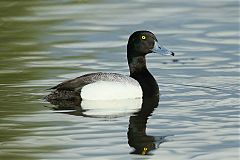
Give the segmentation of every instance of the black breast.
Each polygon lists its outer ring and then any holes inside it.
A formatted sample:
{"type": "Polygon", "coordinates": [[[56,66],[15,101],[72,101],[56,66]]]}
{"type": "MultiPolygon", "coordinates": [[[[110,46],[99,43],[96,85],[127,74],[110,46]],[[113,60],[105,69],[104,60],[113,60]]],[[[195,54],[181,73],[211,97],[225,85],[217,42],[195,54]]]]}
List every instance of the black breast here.
{"type": "Polygon", "coordinates": [[[159,95],[159,88],[157,83],[155,79],[154,78],[147,69],[145,69],[140,72],[136,73],[133,73],[129,76],[137,80],[139,83],[143,91],[143,97],[151,97],[157,95],[159,95]]]}

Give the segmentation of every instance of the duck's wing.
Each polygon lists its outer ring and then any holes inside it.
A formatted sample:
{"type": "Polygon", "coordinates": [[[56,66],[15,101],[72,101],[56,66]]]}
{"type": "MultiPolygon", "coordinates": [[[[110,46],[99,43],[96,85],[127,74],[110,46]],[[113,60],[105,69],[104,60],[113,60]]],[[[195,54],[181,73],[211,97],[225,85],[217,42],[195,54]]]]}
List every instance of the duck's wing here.
{"type": "Polygon", "coordinates": [[[70,90],[74,91],[75,89],[75,91],[82,88],[84,86],[91,83],[95,82],[94,77],[98,76],[99,75],[103,73],[99,72],[100,73],[92,73],[84,75],[81,76],[70,80],[65,81],[49,89],[64,90],[70,90]]]}
{"type": "Polygon", "coordinates": [[[120,74],[114,73],[108,73],[96,72],[98,73],[93,73],[82,75],[84,76],[77,77],[77,78],[65,81],[49,89],[64,90],[77,91],[81,90],[81,88],[88,84],[93,83],[99,81],[107,81],[118,82],[129,83],[135,85],[139,85],[139,83],[134,79],[128,76],[120,74]]]}

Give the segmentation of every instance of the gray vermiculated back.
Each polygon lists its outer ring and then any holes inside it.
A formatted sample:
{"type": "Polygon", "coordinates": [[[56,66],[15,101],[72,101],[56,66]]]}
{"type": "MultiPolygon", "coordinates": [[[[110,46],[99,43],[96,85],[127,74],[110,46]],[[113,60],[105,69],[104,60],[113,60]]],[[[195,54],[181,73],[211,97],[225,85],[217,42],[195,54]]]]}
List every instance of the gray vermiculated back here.
{"type": "Polygon", "coordinates": [[[117,73],[106,73],[98,72],[96,73],[92,73],[81,76],[71,80],[65,81],[56,86],[50,89],[65,90],[75,90],[75,91],[79,90],[84,86],[88,84],[93,83],[99,81],[105,81],[118,82],[130,84],[137,86],[140,84],[134,79],[128,76],[119,74],[117,73]]]}

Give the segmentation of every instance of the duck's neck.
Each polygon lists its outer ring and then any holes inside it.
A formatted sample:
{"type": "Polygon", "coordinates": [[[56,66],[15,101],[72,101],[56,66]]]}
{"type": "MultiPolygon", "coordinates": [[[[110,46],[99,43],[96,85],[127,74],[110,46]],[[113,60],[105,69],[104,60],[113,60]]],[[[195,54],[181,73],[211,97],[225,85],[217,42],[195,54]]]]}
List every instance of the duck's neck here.
{"type": "Polygon", "coordinates": [[[147,71],[148,71],[146,65],[146,61],[145,56],[140,56],[138,57],[128,58],[128,62],[130,73],[130,75],[132,75],[140,73],[147,71]]]}
{"type": "Polygon", "coordinates": [[[145,56],[139,56],[137,57],[128,57],[128,62],[130,73],[130,77],[131,77],[138,81],[143,91],[143,96],[145,97],[149,97],[157,95],[159,95],[159,89],[158,85],[156,81],[149,71],[148,70],[146,66],[146,61],[145,56]]]}

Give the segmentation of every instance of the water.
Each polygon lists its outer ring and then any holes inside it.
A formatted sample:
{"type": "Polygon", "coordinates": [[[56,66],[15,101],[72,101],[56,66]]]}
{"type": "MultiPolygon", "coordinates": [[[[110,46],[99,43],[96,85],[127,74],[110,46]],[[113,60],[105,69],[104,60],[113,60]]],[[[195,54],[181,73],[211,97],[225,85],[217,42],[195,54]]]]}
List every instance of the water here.
{"type": "Polygon", "coordinates": [[[33,1],[1,0],[0,5],[0,100],[0,159],[5,160],[55,159],[98,159],[131,159],[135,160],[142,159],[154,160],[158,159],[179,160],[191,159],[196,160],[234,160],[239,158],[239,68],[239,2],[232,0],[215,0],[179,1],[175,0],[165,1],[154,0],[144,1],[140,0],[118,1],[99,0],[83,1],[79,0],[43,1],[37,0],[33,1]],[[165,57],[154,55],[148,55],[148,66],[160,86],[161,98],[156,108],[153,103],[151,111],[135,114],[125,114],[115,117],[90,117],[81,115],[82,111],[74,110],[64,112],[60,110],[52,110],[52,106],[41,99],[49,93],[46,89],[60,82],[89,72],[106,71],[128,74],[128,69],[126,61],[126,45],[128,37],[134,30],[146,29],[155,33],[161,43],[176,53],[175,57],[165,57]],[[140,153],[149,155],[131,154],[137,146],[145,143],[144,139],[154,148],[149,152],[143,149],[140,153]]]}

